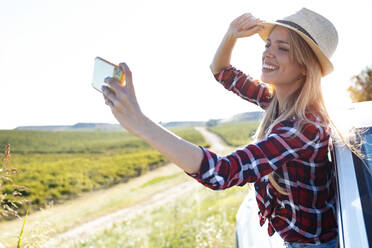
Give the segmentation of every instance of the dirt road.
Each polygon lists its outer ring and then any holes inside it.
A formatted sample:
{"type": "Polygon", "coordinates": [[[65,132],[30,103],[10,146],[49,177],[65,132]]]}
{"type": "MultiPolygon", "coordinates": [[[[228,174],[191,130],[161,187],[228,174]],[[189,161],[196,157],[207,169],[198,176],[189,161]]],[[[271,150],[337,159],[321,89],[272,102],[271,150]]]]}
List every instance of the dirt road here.
{"type": "MultiPolygon", "coordinates": [[[[149,210],[165,204],[171,201],[177,197],[197,187],[203,187],[191,179],[174,186],[173,186],[168,189],[153,195],[152,197],[127,208],[105,215],[94,220],[90,221],[72,229],[58,235],[44,244],[44,247],[68,247],[75,242],[95,233],[103,230],[109,228],[116,223],[120,223],[124,221],[133,218],[137,215],[149,210]]],[[[197,127],[196,129],[200,132],[211,146],[211,150],[221,154],[227,154],[233,149],[227,146],[220,137],[209,131],[204,127],[197,127]]]]}

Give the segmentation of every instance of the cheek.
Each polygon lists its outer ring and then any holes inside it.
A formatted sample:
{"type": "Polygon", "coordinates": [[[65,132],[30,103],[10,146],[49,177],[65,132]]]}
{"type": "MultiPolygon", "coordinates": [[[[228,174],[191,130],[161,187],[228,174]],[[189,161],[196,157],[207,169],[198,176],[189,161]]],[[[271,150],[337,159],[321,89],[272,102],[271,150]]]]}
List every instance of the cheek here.
{"type": "Polygon", "coordinates": [[[287,58],[282,60],[282,64],[281,69],[283,73],[290,75],[297,76],[301,71],[301,70],[298,64],[292,61],[287,58]]]}
{"type": "Polygon", "coordinates": [[[296,65],[292,65],[291,69],[291,73],[296,77],[300,74],[301,74],[301,69],[298,64],[294,64],[296,65]]]}

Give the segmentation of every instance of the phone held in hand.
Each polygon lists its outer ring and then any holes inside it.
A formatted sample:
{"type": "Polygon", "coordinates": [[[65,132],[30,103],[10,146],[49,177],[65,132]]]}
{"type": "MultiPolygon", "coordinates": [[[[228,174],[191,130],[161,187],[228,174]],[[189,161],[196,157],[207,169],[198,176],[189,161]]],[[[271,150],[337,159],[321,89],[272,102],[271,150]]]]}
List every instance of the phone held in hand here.
{"type": "Polygon", "coordinates": [[[120,68],[120,67],[110,62],[99,57],[96,57],[95,60],[93,77],[92,84],[93,87],[102,93],[102,86],[107,86],[107,85],[104,81],[106,77],[110,77],[114,78],[119,81],[122,86],[126,85],[125,84],[125,74],[120,68]]]}

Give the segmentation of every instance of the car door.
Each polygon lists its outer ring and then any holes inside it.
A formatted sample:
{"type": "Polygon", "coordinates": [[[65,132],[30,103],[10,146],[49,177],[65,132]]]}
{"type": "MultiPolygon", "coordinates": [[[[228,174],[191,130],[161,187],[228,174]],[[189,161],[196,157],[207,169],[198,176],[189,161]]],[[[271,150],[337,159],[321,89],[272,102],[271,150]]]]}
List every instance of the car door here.
{"type": "Polygon", "coordinates": [[[360,137],[365,141],[360,150],[365,157],[361,159],[344,146],[335,144],[335,154],[334,152],[337,177],[338,197],[337,208],[339,231],[339,247],[343,248],[360,247],[372,247],[372,172],[372,128],[369,127],[358,130],[363,130],[360,137]]]}

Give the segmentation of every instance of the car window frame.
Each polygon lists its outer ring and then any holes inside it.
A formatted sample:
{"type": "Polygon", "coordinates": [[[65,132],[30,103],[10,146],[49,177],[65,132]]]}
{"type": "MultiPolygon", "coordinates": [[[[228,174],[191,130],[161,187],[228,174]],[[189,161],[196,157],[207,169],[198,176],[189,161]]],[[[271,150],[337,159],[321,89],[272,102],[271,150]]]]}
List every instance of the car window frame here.
{"type": "Polygon", "coordinates": [[[349,149],[343,145],[335,142],[333,142],[333,153],[332,155],[335,166],[337,193],[337,205],[336,203],[339,232],[339,244],[340,248],[363,247],[369,247],[368,242],[363,214],[358,208],[362,208],[360,199],[360,195],[355,170],[353,155],[349,149]]]}
{"type": "MultiPolygon", "coordinates": [[[[362,210],[368,242],[369,246],[372,247],[372,225],[367,223],[372,223],[372,212],[371,214],[372,206],[372,182],[366,177],[366,173],[370,173],[370,179],[372,176],[370,171],[372,167],[369,167],[368,163],[365,158],[359,158],[356,154],[352,154],[353,158],[355,174],[356,174],[357,182],[358,187],[360,196],[362,210]]],[[[361,136],[364,138],[364,135],[368,134],[372,135],[372,127],[368,128],[360,129],[358,130],[362,132],[361,136]]],[[[365,147],[365,142],[361,148],[362,154],[367,154],[367,151],[365,147]]]]}

